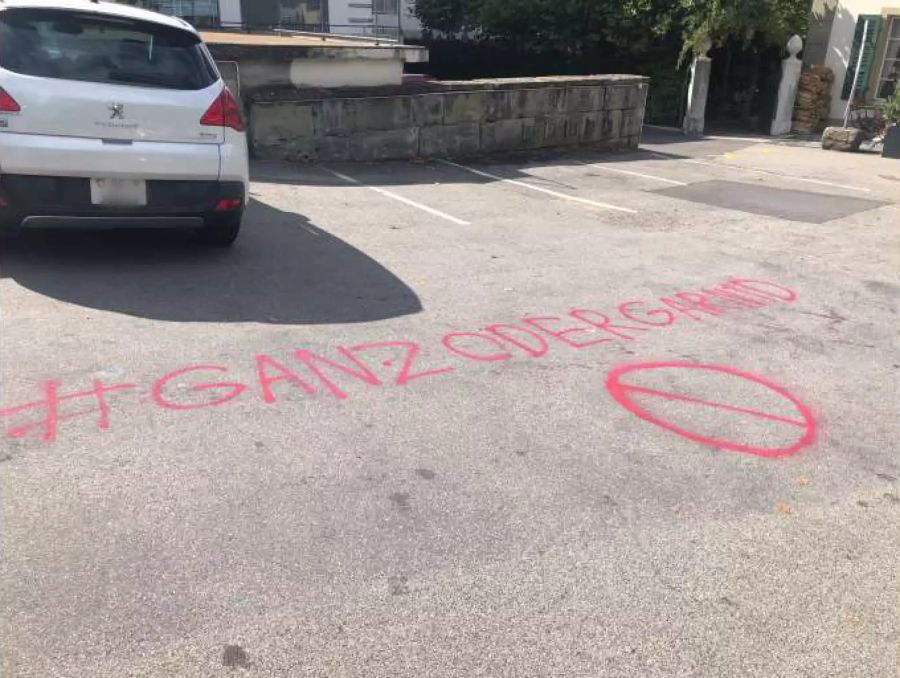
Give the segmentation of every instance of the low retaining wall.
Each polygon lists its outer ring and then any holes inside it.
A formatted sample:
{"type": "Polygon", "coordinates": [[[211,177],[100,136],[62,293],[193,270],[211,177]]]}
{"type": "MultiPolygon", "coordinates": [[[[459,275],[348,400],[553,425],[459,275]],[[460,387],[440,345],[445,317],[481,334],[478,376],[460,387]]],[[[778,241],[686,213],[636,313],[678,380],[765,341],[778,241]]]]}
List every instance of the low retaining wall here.
{"type": "Polygon", "coordinates": [[[312,161],[360,161],[442,156],[459,157],[542,148],[585,146],[614,150],[638,147],[649,83],[648,78],[626,75],[591,76],[487,80],[435,83],[394,88],[292,90],[256,91],[248,100],[251,145],[257,158],[312,161]]]}

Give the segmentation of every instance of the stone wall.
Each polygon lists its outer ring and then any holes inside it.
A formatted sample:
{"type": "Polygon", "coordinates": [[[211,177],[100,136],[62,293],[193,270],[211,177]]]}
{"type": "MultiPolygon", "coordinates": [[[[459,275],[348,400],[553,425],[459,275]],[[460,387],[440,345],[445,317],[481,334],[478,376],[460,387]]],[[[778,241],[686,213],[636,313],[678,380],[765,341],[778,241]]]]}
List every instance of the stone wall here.
{"type": "Polygon", "coordinates": [[[542,148],[589,146],[612,150],[636,148],[639,143],[649,82],[645,77],[621,75],[511,79],[437,83],[391,88],[291,90],[256,91],[248,101],[251,145],[257,158],[320,161],[402,159],[445,156],[459,157],[542,148]]]}

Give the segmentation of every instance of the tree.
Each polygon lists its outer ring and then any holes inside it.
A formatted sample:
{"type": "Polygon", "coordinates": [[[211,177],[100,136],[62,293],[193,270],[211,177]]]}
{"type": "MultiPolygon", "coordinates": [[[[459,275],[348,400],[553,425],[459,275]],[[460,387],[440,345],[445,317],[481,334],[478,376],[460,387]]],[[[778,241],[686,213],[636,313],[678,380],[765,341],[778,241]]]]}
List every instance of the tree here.
{"type": "Polygon", "coordinates": [[[416,0],[414,11],[416,16],[426,30],[450,34],[455,34],[478,28],[478,9],[482,0],[416,0]]]}
{"type": "Polygon", "coordinates": [[[802,32],[808,20],[811,0],[640,0],[416,0],[416,14],[426,29],[446,33],[472,32],[483,38],[507,40],[539,49],[564,45],[574,51],[599,42],[607,42],[631,51],[646,49],[659,37],[675,32],[683,33],[686,51],[691,51],[708,38],[716,46],[736,39],[748,46],[754,41],[783,44],[794,32],[802,32]]]}
{"type": "Polygon", "coordinates": [[[705,42],[714,46],[722,46],[730,42],[738,43],[747,48],[754,46],[763,47],[773,45],[783,46],[794,33],[804,34],[810,16],[811,0],[680,0],[685,12],[685,51],[694,51],[705,42]]]}
{"type": "Polygon", "coordinates": [[[628,51],[642,51],[650,47],[657,38],[681,27],[682,5],[670,0],[416,0],[416,14],[426,29],[451,34],[469,32],[482,39],[504,40],[535,50],[559,50],[575,53],[605,44],[614,45],[628,51]]]}
{"type": "Polygon", "coordinates": [[[763,52],[774,47],[783,50],[788,40],[794,33],[804,35],[810,16],[811,0],[680,0],[686,14],[684,47],[681,56],[682,61],[690,52],[705,54],[710,47],[728,47],[725,67],[722,71],[722,87],[728,99],[731,91],[731,59],[734,48],[752,53],[751,73],[741,107],[741,119],[749,123],[753,106],[756,99],[763,52]]]}

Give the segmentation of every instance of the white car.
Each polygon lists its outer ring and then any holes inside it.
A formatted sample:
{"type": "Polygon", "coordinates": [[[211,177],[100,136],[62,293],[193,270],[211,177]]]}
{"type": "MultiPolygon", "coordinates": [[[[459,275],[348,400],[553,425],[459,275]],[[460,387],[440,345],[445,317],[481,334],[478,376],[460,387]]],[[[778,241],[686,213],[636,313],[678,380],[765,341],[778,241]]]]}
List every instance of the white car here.
{"type": "Polygon", "coordinates": [[[0,0],[0,224],[15,228],[191,228],[210,244],[230,245],[237,236],[248,196],[249,178],[246,133],[240,107],[224,83],[209,52],[196,31],[184,20],[128,6],[95,0],[0,0]]]}

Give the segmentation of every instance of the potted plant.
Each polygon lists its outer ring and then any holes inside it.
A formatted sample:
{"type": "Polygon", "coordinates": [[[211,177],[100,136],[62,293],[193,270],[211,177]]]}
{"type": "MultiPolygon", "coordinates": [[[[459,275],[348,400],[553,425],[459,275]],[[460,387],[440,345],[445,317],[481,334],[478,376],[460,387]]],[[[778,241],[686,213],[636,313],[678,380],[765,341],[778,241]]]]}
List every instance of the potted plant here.
{"type": "Polygon", "coordinates": [[[887,127],[885,133],[882,157],[900,159],[900,89],[897,89],[888,100],[884,104],[882,110],[887,127]]]}

